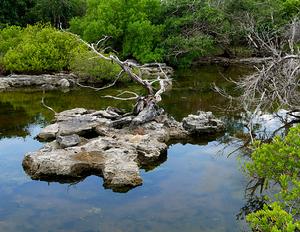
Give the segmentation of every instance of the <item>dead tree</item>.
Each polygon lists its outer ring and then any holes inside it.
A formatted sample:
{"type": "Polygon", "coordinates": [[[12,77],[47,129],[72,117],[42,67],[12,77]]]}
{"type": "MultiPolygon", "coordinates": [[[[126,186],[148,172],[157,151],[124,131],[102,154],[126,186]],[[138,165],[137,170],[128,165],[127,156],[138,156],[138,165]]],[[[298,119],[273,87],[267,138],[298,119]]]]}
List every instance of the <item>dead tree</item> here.
{"type": "Polygon", "coordinates": [[[77,39],[83,43],[94,53],[101,59],[103,59],[108,62],[112,62],[120,66],[121,72],[116,76],[114,81],[110,84],[101,88],[96,88],[82,85],[78,83],[76,83],[82,87],[87,87],[92,88],[96,90],[102,90],[114,86],[116,83],[124,74],[129,76],[130,79],[141,86],[146,90],[146,94],[143,96],[141,96],[136,93],[129,91],[125,91],[120,94],[116,96],[112,96],[108,95],[103,97],[111,98],[119,100],[137,100],[132,113],[136,116],[133,121],[138,124],[141,124],[151,120],[160,115],[163,111],[159,106],[158,108],[158,104],[162,99],[162,94],[172,85],[172,81],[170,75],[172,72],[171,68],[162,63],[155,63],[140,65],[130,60],[121,61],[118,56],[113,54],[109,55],[105,54],[106,48],[102,49],[103,50],[99,49],[99,45],[103,44],[110,37],[105,37],[97,42],[96,44],[92,44],[88,43],[80,38],[79,36],[72,34],[72,35],[77,37],[77,39]],[[153,71],[154,68],[156,71],[155,73],[156,77],[148,79],[143,78],[144,74],[153,71]],[[122,97],[125,95],[131,95],[131,97],[122,97]]]}
{"type": "Polygon", "coordinates": [[[236,82],[238,88],[244,92],[241,97],[241,101],[245,103],[245,108],[249,109],[259,105],[260,110],[271,108],[275,106],[288,108],[289,110],[298,111],[300,110],[300,93],[299,89],[300,85],[300,49],[295,44],[300,41],[300,22],[298,19],[294,19],[291,23],[279,31],[272,33],[258,33],[252,21],[247,28],[249,41],[256,47],[271,55],[271,59],[267,60],[262,66],[256,67],[256,72],[236,82]]]}
{"type": "Polygon", "coordinates": [[[300,41],[300,23],[299,19],[295,19],[288,25],[277,31],[269,32],[257,32],[254,20],[248,16],[248,24],[243,28],[248,32],[247,36],[249,43],[267,55],[269,59],[264,59],[264,62],[258,66],[255,66],[255,71],[250,75],[243,77],[236,81],[230,79],[235,85],[239,93],[241,93],[238,97],[234,97],[228,94],[223,90],[215,86],[215,90],[232,101],[236,101],[246,113],[248,115],[246,128],[247,126],[252,142],[254,138],[254,119],[262,112],[283,108],[287,109],[290,112],[286,115],[294,118],[293,122],[299,122],[300,118],[299,111],[300,113],[300,49],[296,46],[300,41]]]}

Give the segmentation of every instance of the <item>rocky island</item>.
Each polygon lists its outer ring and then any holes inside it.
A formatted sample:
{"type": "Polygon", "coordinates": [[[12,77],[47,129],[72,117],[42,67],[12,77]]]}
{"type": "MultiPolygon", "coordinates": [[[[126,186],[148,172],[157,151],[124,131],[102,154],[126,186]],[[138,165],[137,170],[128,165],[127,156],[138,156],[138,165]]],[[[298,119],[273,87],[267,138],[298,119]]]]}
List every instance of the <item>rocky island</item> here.
{"type": "Polygon", "coordinates": [[[142,184],[143,181],[140,175],[139,169],[152,165],[160,161],[166,153],[168,146],[172,141],[177,140],[185,141],[189,138],[209,135],[219,133],[224,131],[224,126],[223,122],[215,118],[211,112],[200,112],[196,115],[190,115],[179,122],[161,111],[156,111],[161,113],[148,122],[140,124],[139,117],[124,113],[119,110],[114,108],[98,111],[81,108],[77,108],[56,114],[54,123],[44,128],[38,135],[38,139],[44,141],[49,141],[40,150],[26,154],[23,163],[24,170],[33,179],[64,182],[72,182],[80,180],[90,175],[95,175],[103,177],[105,187],[110,188],[114,191],[123,192],[142,184]]]}

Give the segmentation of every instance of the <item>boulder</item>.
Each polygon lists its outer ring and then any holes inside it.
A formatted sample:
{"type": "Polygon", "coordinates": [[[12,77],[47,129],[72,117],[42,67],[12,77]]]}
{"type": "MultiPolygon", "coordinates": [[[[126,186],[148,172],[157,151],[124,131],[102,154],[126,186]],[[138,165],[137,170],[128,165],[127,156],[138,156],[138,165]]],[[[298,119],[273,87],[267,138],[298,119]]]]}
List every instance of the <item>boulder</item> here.
{"type": "Polygon", "coordinates": [[[78,145],[81,141],[80,137],[76,134],[71,134],[73,135],[64,136],[60,136],[62,135],[57,136],[56,140],[62,149],[63,148],[72,147],[78,145]]]}
{"type": "Polygon", "coordinates": [[[67,79],[63,78],[64,79],[60,79],[57,83],[61,88],[69,88],[71,85],[69,81],[67,79]]]}
{"type": "Polygon", "coordinates": [[[57,134],[59,130],[59,126],[58,123],[54,123],[54,124],[49,125],[42,129],[40,133],[38,134],[37,138],[41,141],[50,141],[55,139],[56,138],[56,134],[57,134]]]}
{"type": "Polygon", "coordinates": [[[187,117],[183,118],[182,122],[183,128],[189,132],[189,133],[194,134],[200,135],[203,134],[211,134],[221,132],[225,130],[225,126],[224,123],[213,116],[212,112],[206,112],[200,111],[195,115],[190,115],[187,117]]]}

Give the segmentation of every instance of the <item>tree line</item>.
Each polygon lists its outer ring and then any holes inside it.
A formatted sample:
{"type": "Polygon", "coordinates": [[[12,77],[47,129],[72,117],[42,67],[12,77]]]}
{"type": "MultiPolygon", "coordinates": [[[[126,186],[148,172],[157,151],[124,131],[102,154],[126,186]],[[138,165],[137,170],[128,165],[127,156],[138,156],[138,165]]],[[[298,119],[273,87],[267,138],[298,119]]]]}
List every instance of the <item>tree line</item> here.
{"type": "Polygon", "coordinates": [[[283,27],[299,14],[300,4],[299,0],[201,0],[197,1],[185,0],[81,0],[3,0],[0,4],[0,18],[2,27],[9,25],[16,25],[24,27],[29,24],[48,23],[57,28],[69,28],[72,32],[80,35],[84,40],[95,43],[105,36],[111,37],[104,46],[109,47],[108,52],[117,52],[122,59],[133,58],[142,63],[157,61],[163,61],[175,66],[190,66],[193,61],[205,56],[245,57],[261,55],[261,49],[249,46],[249,41],[247,37],[249,21],[258,33],[277,33],[278,29],[283,27]]]}

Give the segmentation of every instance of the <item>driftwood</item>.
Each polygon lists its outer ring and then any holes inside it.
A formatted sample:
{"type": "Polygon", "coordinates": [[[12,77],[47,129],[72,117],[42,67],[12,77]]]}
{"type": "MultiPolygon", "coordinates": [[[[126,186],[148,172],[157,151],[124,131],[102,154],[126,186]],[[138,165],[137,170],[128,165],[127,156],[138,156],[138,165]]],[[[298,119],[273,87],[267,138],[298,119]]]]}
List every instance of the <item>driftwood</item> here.
{"type": "MultiPolygon", "coordinates": [[[[107,95],[103,97],[111,98],[119,100],[135,100],[137,101],[133,110],[133,112],[137,117],[135,121],[136,123],[141,124],[151,120],[158,115],[162,113],[162,111],[157,105],[162,99],[162,94],[171,86],[172,82],[170,78],[170,67],[167,67],[166,64],[159,63],[155,63],[140,65],[137,63],[130,60],[121,61],[118,56],[112,54],[107,56],[105,53],[106,48],[102,49],[98,48],[100,44],[104,44],[107,39],[110,39],[107,36],[100,40],[95,44],[86,42],[78,36],[70,33],[83,43],[93,52],[101,59],[103,59],[109,62],[113,62],[121,67],[121,71],[116,77],[114,81],[110,84],[101,88],[97,88],[91,87],[95,90],[101,90],[109,88],[115,85],[118,80],[125,74],[130,77],[131,80],[143,87],[146,91],[146,96],[140,96],[134,92],[126,91],[116,96],[107,95]],[[143,78],[143,73],[150,73],[154,68],[156,71],[156,78],[150,80],[143,78]],[[123,94],[132,95],[129,97],[122,97],[123,94]],[[158,86],[158,88],[155,88],[155,85],[158,86]]],[[[84,85],[79,84],[79,86],[84,87],[89,87],[84,85]]]]}

